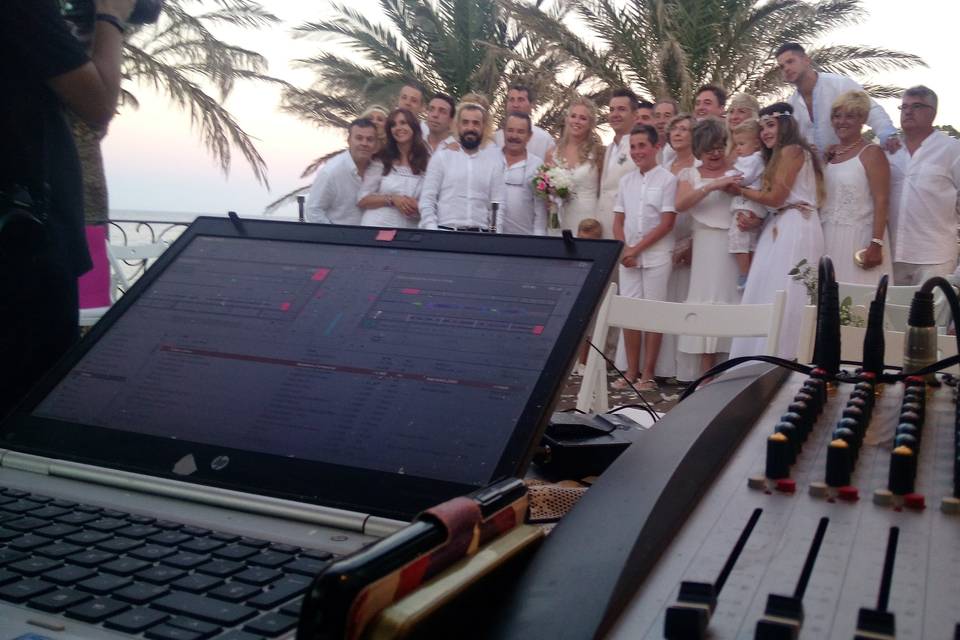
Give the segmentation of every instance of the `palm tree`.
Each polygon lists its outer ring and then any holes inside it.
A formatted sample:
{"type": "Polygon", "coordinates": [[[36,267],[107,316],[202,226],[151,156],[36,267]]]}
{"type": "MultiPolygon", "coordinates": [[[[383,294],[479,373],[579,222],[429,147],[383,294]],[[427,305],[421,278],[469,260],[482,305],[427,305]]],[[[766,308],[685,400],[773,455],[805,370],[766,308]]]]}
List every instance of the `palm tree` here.
{"type": "MultiPolygon", "coordinates": [[[[651,97],[673,96],[687,109],[691,108],[696,88],[705,83],[719,84],[731,92],[746,92],[762,98],[777,94],[783,85],[771,53],[785,41],[813,43],[831,30],[859,22],[865,14],[861,0],[625,0],[572,0],[574,21],[560,21],[522,0],[500,0],[522,26],[549,39],[576,63],[584,77],[609,87],[630,86],[651,97]]],[[[918,56],[883,48],[844,45],[809,48],[809,54],[819,69],[855,76],[925,64],[918,56]]],[[[896,92],[896,88],[865,84],[868,91],[881,98],[896,92]]]]}
{"type": "MultiPolygon", "coordinates": [[[[560,62],[559,53],[551,45],[549,39],[522,31],[495,0],[378,0],[383,20],[370,19],[365,12],[340,4],[332,4],[333,18],[298,26],[295,33],[304,37],[320,37],[328,45],[315,57],[297,62],[316,73],[314,86],[303,90],[287,89],[284,96],[285,109],[320,126],[343,127],[372,103],[392,104],[402,83],[412,81],[426,88],[428,93],[443,92],[455,96],[474,91],[488,96],[494,105],[499,105],[508,84],[519,79],[533,86],[547,103],[562,87],[557,83],[554,72],[560,62]]],[[[566,13],[566,2],[557,2],[542,14],[553,20],[562,20],[566,13]]],[[[539,11],[546,0],[534,0],[533,6],[539,11]]]]}
{"type": "MultiPolygon", "coordinates": [[[[281,82],[266,75],[267,61],[262,55],[221,40],[210,30],[219,27],[261,28],[277,23],[279,19],[253,0],[166,0],[160,19],[155,25],[146,25],[136,29],[124,44],[123,76],[126,80],[151,86],[167,96],[175,105],[189,114],[192,126],[196,129],[208,150],[226,174],[231,166],[233,149],[238,149],[250,166],[257,180],[268,186],[266,164],[250,137],[222,104],[238,80],[281,82]],[[217,93],[211,96],[210,85],[217,93]]],[[[105,132],[94,130],[74,118],[74,131],[84,168],[86,214],[88,222],[103,222],[107,215],[106,185],[98,143],[105,132]]],[[[121,108],[137,108],[136,96],[124,89],[121,108]]]]}
{"type": "MultiPolygon", "coordinates": [[[[316,80],[308,89],[285,88],[283,101],[285,110],[319,126],[345,127],[371,104],[391,104],[404,82],[413,82],[425,88],[427,93],[443,92],[456,97],[473,91],[490,97],[494,112],[500,111],[507,85],[519,81],[532,87],[543,107],[541,123],[549,125],[556,120],[556,103],[565,102],[567,87],[557,82],[556,73],[566,58],[545,37],[523,32],[496,0],[378,0],[382,19],[370,18],[368,11],[334,3],[332,18],[298,26],[295,31],[298,36],[319,38],[326,44],[317,56],[297,61],[300,65],[314,71],[316,80]]],[[[542,14],[558,22],[566,16],[566,1],[555,3],[542,14]]],[[[308,189],[305,185],[283,196],[266,208],[272,210],[308,189]]],[[[329,156],[311,161],[301,177],[309,177],[329,156]]],[[[539,11],[545,0],[534,0],[533,6],[539,11]]],[[[580,81],[575,77],[571,84],[575,87],[580,81]]]]}

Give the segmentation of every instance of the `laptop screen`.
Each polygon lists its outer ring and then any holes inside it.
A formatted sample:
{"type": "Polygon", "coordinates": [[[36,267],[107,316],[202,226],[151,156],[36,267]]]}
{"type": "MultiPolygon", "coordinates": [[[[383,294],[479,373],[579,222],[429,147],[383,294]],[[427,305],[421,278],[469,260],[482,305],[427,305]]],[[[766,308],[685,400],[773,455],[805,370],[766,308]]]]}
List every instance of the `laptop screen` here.
{"type": "MultiPolygon", "coordinates": [[[[616,243],[575,243],[592,251],[571,251],[561,240],[402,232],[388,240],[375,229],[333,228],[275,223],[243,224],[259,235],[206,234],[192,228],[171,250],[176,254],[154,268],[123,300],[126,304],[28,411],[31,418],[44,425],[71,425],[71,429],[131,443],[165,442],[224,468],[184,479],[216,482],[257,492],[285,494],[374,513],[406,514],[435,502],[434,492],[456,494],[524,470],[533,443],[608,274],[616,243]],[[255,461],[279,475],[265,487],[262,479],[231,475],[233,463],[252,466],[255,461]],[[385,493],[386,478],[399,489],[398,512],[375,496],[357,495],[353,488],[385,493]],[[316,482],[354,482],[343,494],[310,486],[316,482]],[[318,237],[285,238],[291,226],[318,237]],[[337,242],[322,241],[332,228],[337,242]],[[282,477],[296,467],[298,480],[282,477]]],[[[170,464],[146,465],[151,472],[172,471],[170,464]]]]}

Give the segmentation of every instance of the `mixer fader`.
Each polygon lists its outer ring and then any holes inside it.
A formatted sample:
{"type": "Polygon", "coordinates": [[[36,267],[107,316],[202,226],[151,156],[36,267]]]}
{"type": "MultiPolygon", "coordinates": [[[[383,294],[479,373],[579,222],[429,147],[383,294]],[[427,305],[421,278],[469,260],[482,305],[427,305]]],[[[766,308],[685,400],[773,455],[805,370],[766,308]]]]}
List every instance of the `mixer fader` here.
{"type": "Polygon", "coordinates": [[[869,373],[853,383],[828,382],[826,371],[815,370],[811,376],[792,375],[750,430],[717,477],[702,479],[710,486],[645,579],[613,629],[612,637],[651,638],[865,638],[960,638],[960,502],[957,497],[960,466],[956,388],[948,385],[929,386],[920,378],[909,378],[902,384],[879,384],[869,373]]]}

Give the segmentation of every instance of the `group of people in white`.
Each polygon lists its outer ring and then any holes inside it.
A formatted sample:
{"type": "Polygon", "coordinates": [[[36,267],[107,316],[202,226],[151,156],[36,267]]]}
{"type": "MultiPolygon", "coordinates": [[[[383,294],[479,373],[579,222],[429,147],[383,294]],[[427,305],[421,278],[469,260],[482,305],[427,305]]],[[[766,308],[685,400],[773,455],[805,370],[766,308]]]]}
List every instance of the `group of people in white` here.
{"type": "MultiPolygon", "coordinates": [[[[722,87],[706,84],[697,91],[693,113],[682,113],[670,97],[647,103],[625,87],[609,92],[607,123],[615,135],[605,147],[598,136],[598,106],[583,96],[568,104],[560,137],[556,140],[530,120],[535,98],[529,86],[511,84],[497,131],[487,98],[479,94],[426,97],[418,86],[403,86],[393,111],[375,106],[349,125],[348,149],[326,163],[318,173],[305,203],[309,222],[520,234],[548,234],[556,226],[586,238],[616,238],[624,243],[618,279],[622,295],[659,300],[723,304],[772,302],[778,289],[788,293],[777,355],[788,358],[796,355],[801,307],[808,301],[805,285],[788,274],[802,259],[814,266],[822,255],[832,256],[839,281],[871,284],[888,272],[896,284],[918,284],[935,275],[951,275],[958,266],[957,217],[960,186],[960,142],[934,128],[938,95],[923,85],[905,90],[900,101],[900,134],[885,111],[852,79],[816,70],[801,44],[786,43],[774,53],[784,79],[796,88],[787,100],[762,107],[747,93],[728,97],[722,87]],[[533,185],[543,166],[561,168],[569,193],[548,198],[533,185]],[[866,125],[874,132],[872,141],[863,134],[866,125]]],[[[655,387],[655,376],[692,380],[722,357],[762,353],[763,340],[665,336],[625,330],[623,340],[627,378],[640,389],[655,387]]]]}

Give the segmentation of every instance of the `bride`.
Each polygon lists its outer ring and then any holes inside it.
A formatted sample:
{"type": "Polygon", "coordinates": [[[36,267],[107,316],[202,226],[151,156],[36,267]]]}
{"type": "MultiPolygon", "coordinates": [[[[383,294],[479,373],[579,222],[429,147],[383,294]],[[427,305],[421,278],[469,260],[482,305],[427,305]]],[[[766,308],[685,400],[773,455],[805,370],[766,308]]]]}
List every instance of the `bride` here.
{"type": "MultiPolygon", "coordinates": [[[[604,147],[596,132],[597,118],[597,107],[590,99],[578,96],[571,101],[567,108],[561,137],[548,163],[570,170],[574,194],[563,204],[559,219],[561,229],[569,229],[576,235],[579,223],[586,218],[601,218],[596,211],[600,176],[600,166],[604,157],[604,147]]],[[[612,230],[607,228],[612,222],[612,212],[608,212],[610,220],[605,217],[601,219],[605,238],[612,230]]]]}

